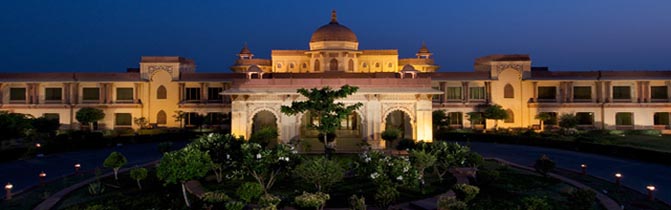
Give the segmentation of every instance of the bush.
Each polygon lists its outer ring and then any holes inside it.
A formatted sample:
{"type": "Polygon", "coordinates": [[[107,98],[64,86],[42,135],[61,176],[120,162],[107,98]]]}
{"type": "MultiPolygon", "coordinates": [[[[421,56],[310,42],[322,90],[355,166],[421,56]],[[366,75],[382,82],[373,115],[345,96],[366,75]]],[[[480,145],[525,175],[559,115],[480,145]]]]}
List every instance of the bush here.
{"type": "Polygon", "coordinates": [[[228,210],[240,210],[244,209],[245,205],[243,202],[236,201],[232,201],[225,204],[225,209],[228,210]]]}
{"type": "Polygon", "coordinates": [[[466,184],[457,184],[453,186],[452,190],[454,191],[455,195],[458,199],[467,203],[477,196],[480,190],[478,187],[466,184]]]}
{"type": "Polygon", "coordinates": [[[303,194],[295,197],[294,201],[299,207],[310,208],[314,208],[318,210],[323,209],[324,206],[327,200],[331,199],[330,198],[329,194],[327,194],[319,192],[315,193],[311,193],[303,192],[303,194]]]}
{"type": "Polygon", "coordinates": [[[578,210],[585,210],[592,209],[593,204],[595,203],[596,197],[596,193],[593,191],[589,189],[579,189],[572,192],[568,195],[568,200],[570,200],[569,207],[570,205],[571,209],[578,210]]]}
{"type": "Polygon", "coordinates": [[[417,170],[422,178],[423,178],[424,173],[425,169],[433,166],[437,159],[437,157],[433,154],[429,152],[427,152],[423,150],[411,150],[410,153],[410,159],[413,165],[417,170]]]}
{"type": "Polygon", "coordinates": [[[465,157],[465,163],[463,164],[464,166],[473,167],[478,167],[484,163],[484,160],[482,156],[477,153],[473,152],[469,152],[465,157]]]}
{"type": "Polygon", "coordinates": [[[380,206],[381,207],[387,207],[391,205],[400,195],[400,193],[395,189],[397,188],[387,185],[381,185],[383,186],[379,186],[376,192],[374,197],[376,201],[380,206]]]}
{"type": "Polygon", "coordinates": [[[500,176],[499,172],[495,170],[486,169],[484,170],[479,170],[476,175],[476,180],[479,186],[489,186],[494,183],[498,180],[500,176]]]}
{"type": "Polygon", "coordinates": [[[548,202],[546,198],[540,197],[530,196],[532,197],[526,197],[522,199],[521,200],[522,206],[521,210],[550,210],[553,208],[552,207],[548,202]]]}
{"type": "Polygon", "coordinates": [[[251,182],[246,182],[237,188],[236,193],[239,198],[247,203],[252,203],[252,201],[256,200],[262,193],[263,195],[263,188],[259,183],[251,182]]]}
{"type": "Polygon", "coordinates": [[[276,144],[277,143],[278,133],[277,128],[273,127],[264,127],[252,133],[249,142],[254,143],[260,144],[264,148],[272,144],[276,144]]]}
{"type": "Polygon", "coordinates": [[[365,197],[361,196],[362,197],[358,197],[357,195],[353,195],[349,198],[350,202],[350,206],[352,210],[366,210],[367,207],[366,206],[365,197]]]}
{"type": "Polygon", "coordinates": [[[203,194],[202,201],[206,203],[207,207],[209,207],[209,209],[220,209],[225,206],[223,204],[231,199],[223,192],[207,192],[203,194]]]}
{"type": "Polygon", "coordinates": [[[102,194],[105,190],[104,184],[103,186],[102,183],[98,181],[99,182],[90,183],[88,186],[88,191],[90,195],[94,195],[93,196],[102,194]]]}
{"type": "Polygon", "coordinates": [[[465,210],[467,209],[467,205],[465,202],[457,200],[454,196],[441,196],[438,200],[437,205],[437,209],[440,210],[465,210]]]}
{"type": "Polygon", "coordinates": [[[545,155],[543,155],[535,162],[534,167],[536,171],[545,177],[547,177],[547,174],[555,168],[555,162],[545,155]]]}
{"type": "Polygon", "coordinates": [[[303,181],[314,185],[317,191],[326,191],[334,184],[341,181],[343,178],[344,170],[340,164],[336,161],[327,159],[323,157],[316,158],[305,161],[296,167],[293,173],[303,181]]]}
{"type": "Polygon", "coordinates": [[[416,145],[415,141],[412,139],[407,139],[405,138],[400,141],[399,142],[396,147],[397,150],[403,150],[414,149],[416,145]]]}
{"type": "Polygon", "coordinates": [[[259,206],[266,208],[276,209],[277,205],[283,200],[277,196],[275,196],[271,194],[263,194],[259,199],[259,206]]]}
{"type": "Polygon", "coordinates": [[[391,128],[387,128],[384,132],[381,133],[381,138],[386,141],[392,142],[400,138],[401,134],[401,132],[399,129],[390,127],[391,128]]]}

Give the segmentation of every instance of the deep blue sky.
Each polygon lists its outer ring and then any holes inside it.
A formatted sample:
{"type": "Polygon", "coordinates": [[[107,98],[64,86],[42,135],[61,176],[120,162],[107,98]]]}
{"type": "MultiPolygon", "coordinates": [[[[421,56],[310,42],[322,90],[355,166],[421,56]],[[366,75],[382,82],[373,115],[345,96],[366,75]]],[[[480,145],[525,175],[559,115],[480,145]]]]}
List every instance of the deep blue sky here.
{"type": "Polygon", "coordinates": [[[177,55],[195,59],[198,72],[226,72],[245,41],[257,57],[269,58],[270,49],[307,49],[310,36],[315,29],[329,21],[330,10],[337,9],[339,21],[357,33],[361,49],[399,49],[400,57],[412,57],[424,40],[443,71],[471,71],[473,60],[478,57],[498,53],[523,53],[532,55],[533,66],[548,66],[553,70],[645,69],[654,70],[671,69],[671,0],[573,0],[551,1],[527,0],[479,0],[457,1],[436,0],[414,1],[388,0],[380,1],[338,0],[274,0],[270,1],[224,0],[201,1],[147,0],[69,0],[13,0],[3,2],[0,10],[0,72],[30,71],[35,72],[60,71],[123,71],[128,67],[137,67],[142,55],[177,55]]]}

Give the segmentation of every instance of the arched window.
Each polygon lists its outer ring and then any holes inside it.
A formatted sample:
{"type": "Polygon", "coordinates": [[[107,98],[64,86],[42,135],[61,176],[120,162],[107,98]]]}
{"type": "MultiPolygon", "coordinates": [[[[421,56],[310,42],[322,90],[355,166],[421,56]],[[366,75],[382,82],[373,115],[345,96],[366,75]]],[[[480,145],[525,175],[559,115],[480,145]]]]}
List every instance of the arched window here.
{"type": "Polygon", "coordinates": [[[375,68],[380,68],[380,63],[375,63],[375,68]]]}
{"type": "Polygon", "coordinates": [[[504,88],[504,98],[514,98],[514,89],[511,84],[506,84],[504,88]]]}
{"type": "Polygon", "coordinates": [[[362,65],[363,68],[367,68],[367,66],[368,68],[367,63],[363,62],[362,65]]]}
{"type": "Polygon", "coordinates": [[[160,110],[157,114],[156,123],[160,125],[163,125],[167,123],[167,118],[166,113],[162,110],[160,110]]]}
{"type": "Polygon", "coordinates": [[[157,99],[166,99],[167,97],[167,92],[166,88],[162,85],[158,87],[157,92],[157,99]]]}
{"type": "Polygon", "coordinates": [[[335,58],[330,60],[329,69],[331,71],[337,71],[338,69],[338,62],[335,58]]]}
{"type": "Polygon", "coordinates": [[[348,62],[348,71],[354,71],[354,62],[351,58],[348,62]]]}
{"type": "Polygon", "coordinates": [[[507,115],[507,117],[504,121],[504,123],[514,123],[514,114],[512,110],[511,109],[507,109],[506,111],[507,115]]]}
{"type": "Polygon", "coordinates": [[[317,60],[315,60],[314,67],[314,71],[320,71],[320,62],[317,58],[317,60]]]}
{"type": "Polygon", "coordinates": [[[302,67],[303,69],[307,69],[307,63],[303,63],[302,67]]]}

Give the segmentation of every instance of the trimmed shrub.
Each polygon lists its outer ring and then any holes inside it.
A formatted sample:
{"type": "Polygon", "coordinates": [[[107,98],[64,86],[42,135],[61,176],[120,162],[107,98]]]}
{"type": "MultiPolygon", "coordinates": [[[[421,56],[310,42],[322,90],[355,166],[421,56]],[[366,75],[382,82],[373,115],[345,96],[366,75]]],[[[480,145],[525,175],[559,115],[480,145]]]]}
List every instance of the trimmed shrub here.
{"type": "Polygon", "coordinates": [[[526,197],[522,199],[521,200],[522,205],[521,209],[526,210],[550,210],[553,208],[552,207],[548,202],[546,198],[542,197],[530,196],[532,197],[526,197]]]}
{"type": "Polygon", "coordinates": [[[397,145],[396,148],[398,150],[403,150],[414,149],[416,145],[415,141],[412,139],[407,139],[403,138],[405,139],[400,140],[397,145]]]}
{"type": "Polygon", "coordinates": [[[465,202],[457,200],[458,199],[453,196],[441,196],[438,200],[437,205],[437,209],[440,210],[465,210],[467,209],[467,205],[465,202]]]}
{"type": "Polygon", "coordinates": [[[476,180],[479,186],[489,186],[494,183],[499,179],[500,175],[499,171],[486,169],[484,170],[479,170],[476,175],[476,180]]]}
{"type": "Polygon", "coordinates": [[[333,160],[329,160],[324,157],[319,157],[305,161],[296,167],[293,173],[303,181],[314,185],[317,191],[326,191],[334,184],[341,181],[345,172],[341,165],[337,161],[333,160]]]}
{"type": "Polygon", "coordinates": [[[282,201],[280,197],[270,194],[263,194],[259,199],[259,206],[266,208],[275,209],[276,209],[277,205],[282,201]]]}
{"type": "Polygon", "coordinates": [[[387,128],[384,132],[381,133],[381,138],[386,141],[392,142],[400,138],[401,134],[401,132],[399,129],[390,127],[391,128],[387,128]]]}
{"type": "Polygon", "coordinates": [[[555,168],[555,162],[545,155],[543,155],[535,162],[534,167],[536,171],[545,177],[547,177],[547,174],[555,168]]]}
{"type": "Polygon", "coordinates": [[[569,194],[567,199],[571,201],[569,204],[570,208],[576,210],[587,210],[591,209],[595,202],[596,198],[596,193],[593,191],[589,189],[577,189],[569,194]]]}
{"type": "Polygon", "coordinates": [[[331,199],[330,198],[329,194],[327,194],[319,192],[315,193],[311,193],[303,192],[303,194],[298,196],[296,196],[294,200],[297,205],[304,208],[314,208],[317,210],[322,210],[327,200],[331,199]]]}
{"type": "Polygon", "coordinates": [[[453,186],[452,190],[454,191],[456,198],[467,203],[477,196],[480,190],[478,187],[466,184],[457,184],[453,186]]]}
{"type": "Polygon", "coordinates": [[[263,194],[263,188],[260,184],[253,182],[246,182],[237,188],[236,193],[239,198],[247,203],[251,203],[258,198],[263,194]]]}

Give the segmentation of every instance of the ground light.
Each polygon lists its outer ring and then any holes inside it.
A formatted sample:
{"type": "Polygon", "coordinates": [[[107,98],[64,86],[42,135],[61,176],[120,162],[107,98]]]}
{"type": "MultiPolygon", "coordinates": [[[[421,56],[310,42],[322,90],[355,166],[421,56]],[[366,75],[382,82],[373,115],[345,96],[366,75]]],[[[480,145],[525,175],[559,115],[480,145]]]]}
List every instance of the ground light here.
{"type": "Polygon", "coordinates": [[[582,175],[586,175],[586,171],[587,165],[585,164],[581,164],[580,166],[582,170],[582,175]]]}
{"type": "Polygon", "coordinates": [[[651,185],[646,186],[646,188],[648,192],[648,200],[652,201],[654,200],[654,196],[653,191],[657,190],[656,189],[655,186],[650,184],[651,185]]]}
{"type": "Polygon", "coordinates": [[[44,182],[47,175],[44,171],[43,171],[39,173],[40,183],[43,187],[45,183],[44,182]]]}
{"type": "Polygon", "coordinates": [[[615,173],[615,181],[616,185],[620,186],[619,185],[621,184],[622,174],[620,173],[615,173]]]}
{"type": "Polygon", "coordinates": [[[8,182],[5,186],[6,194],[6,200],[10,200],[12,197],[12,191],[11,193],[13,186],[12,184],[8,182]]]}
{"type": "Polygon", "coordinates": [[[75,175],[77,175],[81,167],[81,164],[80,163],[76,163],[74,166],[75,171],[75,175]]]}

